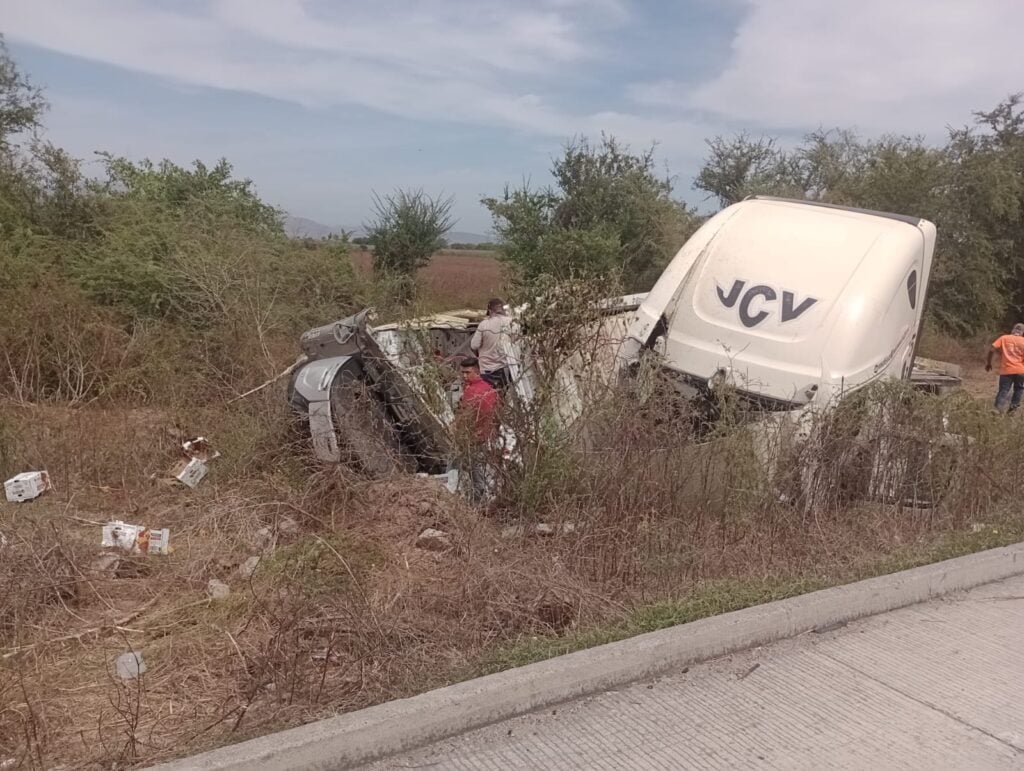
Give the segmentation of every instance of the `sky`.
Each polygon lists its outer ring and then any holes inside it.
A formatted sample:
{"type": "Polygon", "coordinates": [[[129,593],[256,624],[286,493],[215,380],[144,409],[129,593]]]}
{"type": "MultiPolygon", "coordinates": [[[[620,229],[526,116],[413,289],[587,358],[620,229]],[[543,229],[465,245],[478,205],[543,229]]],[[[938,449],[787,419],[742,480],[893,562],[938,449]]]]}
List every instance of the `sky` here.
{"type": "Polygon", "coordinates": [[[500,193],[506,183],[547,185],[552,160],[571,137],[611,134],[638,150],[658,142],[657,157],[676,176],[678,197],[699,205],[703,196],[691,188],[710,137],[745,132],[774,135],[786,144],[817,128],[850,127],[869,137],[883,133],[920,134],[940,143],[948,127],[968,124],[973,110],[989,109],[1009,94],[1024,89],[1024,2],[1014,0],[445,0],[0,0],[0,30],[19,66],[44,88],[52,106],[46,120],[50,139],[91,163],[95,150],[186,163],[228,157],[238,174],[253,179],[262,197],[294,214],[332,225],[360,225],[369,218],[371,194],[401,187],[454,196],[458,230],[487,233],[491,221],[479,198],[500,193]]]}

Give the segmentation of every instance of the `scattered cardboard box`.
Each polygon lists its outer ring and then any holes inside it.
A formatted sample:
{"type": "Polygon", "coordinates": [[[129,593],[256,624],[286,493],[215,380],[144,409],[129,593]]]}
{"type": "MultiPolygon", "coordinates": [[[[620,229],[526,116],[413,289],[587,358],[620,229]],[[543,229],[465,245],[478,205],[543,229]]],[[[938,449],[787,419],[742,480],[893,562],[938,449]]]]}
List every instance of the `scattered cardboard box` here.
{"type": "Polygon", "coordinates": [[[250,557],[238,567],[238,572],[243,578],[248,579],[254,575],[261,559],[259,555],[255,555],[250,557]]]}
{"type": "Polygon", "coordinates": [[[418,537],[415,543],[416,547],[430,551],[438,552],[448,550],[452,545],[451,536],[446,532],[432,528],[426,528],[418,537]]]}
{"type": "Polygon", "coordinates": [[[448,492],[454,494],[458,491],[459,479],[459,473],[458,469],[453,468],[442,474],[437,474],[417,473],[418,477],[431,479],[443,485],[448,492]]]}
{"type": "Polygon", "coordinates": [[[186,460],[182,460],[173,467],[171,474],[175,479],[191,489],[195,489],[209,471],[206,462],[196,458],[186,460]]]}
{"type": "Polygon", "coordinates": [[[23,502],[37,498],[45,492],[54,489],[47,470],[21,473],[5,482],[5,489],[6,497],[9,502],[23,502]]]}
{"type": "Polygon", "coordinates": [[[169,537],[169,530],[165,528],[154,530],[143,526],[128,524],[118,520],[110,522],[103,527],[101,546],[108,548],[116,548],[127,553],[136,554],[153,554],[166,555],[170,552],[169,537]]]}
{"type": "Polygon", "coordinates": [[[214,599],[222,599],[228,597],[230,594],[230,588],[228,584],[218,579],[210,579],[208,583],[207,590],[210,596],[214,599]]]}
{"type": "Polygon", "coordinates": [[[209,462],[221,456],[220,453],[212,448],[212,446],[207,438],[199,436],[182,442],[182,449],[187,457],[209,462]]]}
{"type": "Polygon", "coordinates": [[[184,441],[181,446],[184,458],[171,469],[171,476],[179,482],[191,489],[195,489],[208,473],[208,464],[213,460],[220,457],[220,453],[213,449],[209,441],[204,437],[199,436],[184,441]]]}

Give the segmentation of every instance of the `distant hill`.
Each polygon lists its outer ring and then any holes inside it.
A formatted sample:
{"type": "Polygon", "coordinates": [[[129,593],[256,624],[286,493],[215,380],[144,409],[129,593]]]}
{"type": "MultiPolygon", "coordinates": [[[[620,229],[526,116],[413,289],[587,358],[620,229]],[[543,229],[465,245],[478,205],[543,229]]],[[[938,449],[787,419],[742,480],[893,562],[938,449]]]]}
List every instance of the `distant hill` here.
{"type": "MultiPolygon", "coordinates": [[[[330,226],[305,218],[286,214],[284,225],[285,231],[289,236],[296,237],[323,238],[329,235],[340,234],[344,231],[354,238],[365,236],[365,229],[361,226],[330,226]]],[[[460,231],[451,231],[445,238],[450,243],[494,243],[494,237],[476,233],[460,231]]]]}
{"type": "Polygon", "coordinates": [[[475,233],[459,231],[451,231],[446,236],[446,240],[450,243],[479,244],[487,243],[491,244],[495,243],[495,239],[491,236],[483,235],[475,233]]]}
{"type": "Polygon", "coordinates": [[[289,236],[296,237],[322,238],[336,233],[340,233],[341,228],[333,228],[309,219],[290,215],[285,215],[284,226],[285,231],[289,236]]]}

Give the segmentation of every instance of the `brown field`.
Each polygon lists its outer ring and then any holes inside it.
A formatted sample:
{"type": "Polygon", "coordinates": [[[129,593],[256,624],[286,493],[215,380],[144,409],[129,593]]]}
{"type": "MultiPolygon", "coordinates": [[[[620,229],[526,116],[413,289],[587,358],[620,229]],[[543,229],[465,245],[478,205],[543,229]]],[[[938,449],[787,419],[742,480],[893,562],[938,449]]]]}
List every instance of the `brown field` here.
{"type": "MultiPolygon", "coordinates": [[[[496,252],[479,250],[444,250],[434,255],[429,266],[421,270],[418,278],[420,286],[421,300],[432,310],[454,309],[464,307],[483,307],[489,298],[500,294],[503,284],[503,271],[496,252]]],[[[372,274],[372,250],[361,251],[354,246],[351,254],[353,263],[361,274],[368,277],[372,274]]]]}

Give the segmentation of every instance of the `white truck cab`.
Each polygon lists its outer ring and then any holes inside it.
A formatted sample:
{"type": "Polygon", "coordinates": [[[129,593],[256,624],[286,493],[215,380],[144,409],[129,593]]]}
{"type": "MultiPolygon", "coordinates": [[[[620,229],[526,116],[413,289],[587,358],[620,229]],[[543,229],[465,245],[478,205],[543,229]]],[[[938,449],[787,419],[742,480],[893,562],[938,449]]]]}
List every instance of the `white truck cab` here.
{"type": "Polygon", "coordinates": [[[909,378],[913,369],[936,238],[936,226],[923,219],[796,200],[756,197],[732,205],[712,217],[685,243],[636,311],[624,352],[628,358],[651,346],[663,351],[665,367],[699,387],[726,380],[743,395],[781,410],[795,410],[811,404],[828,404],[845,393],[883,378],[909,378]]]}

